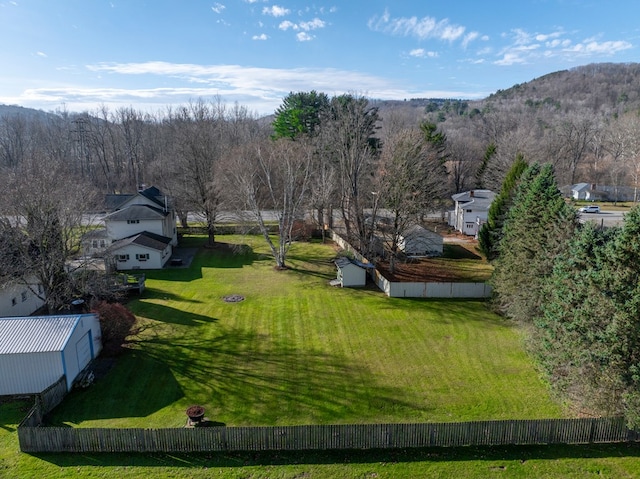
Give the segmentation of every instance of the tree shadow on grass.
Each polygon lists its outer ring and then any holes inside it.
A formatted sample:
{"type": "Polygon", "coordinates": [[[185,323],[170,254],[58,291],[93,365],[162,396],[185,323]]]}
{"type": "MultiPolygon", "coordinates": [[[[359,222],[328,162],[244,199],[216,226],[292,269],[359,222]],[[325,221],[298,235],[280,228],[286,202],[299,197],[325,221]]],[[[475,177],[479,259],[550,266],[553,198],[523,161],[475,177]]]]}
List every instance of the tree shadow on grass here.
{"type": "Polygon", "coordinates": [[[145,417],[185,397],[183,391],[170,368],[167,364],[140,351],[127,351],[127,352],[118,358],[116,365],[102,378],[87,389],[76,389],[70,392],[61,404],[48,415],[47,421],[49,425],[79,424],[88,420],[136,417],[145,417]]]}
{"type": "Polygon", "coordinates": [[[179,295],[165,290],[154,288],[146,288],[144,295],[141,299],[143,300],[148,299],[157,299],[170,300],[178,302],[191,303],[202,303],[202,301],[188,298],[179,295]]]}
{"type": "MultiPolygon", "coordinates": [[[[523,470],[523,475],[529,471],[532,476],[538,467],[532,464],[530,471],[525,462],[532,460],[555,461],[565,459],[602,459],[626,457],[636,458],[640,457],[640,449],[637,444],[624,443],[617,444],[511,446],[489,447],[468,447],[389,449],[309,451],[224,452],[180,454],[31,454],[35,457],[61,467],[84,466],[100,466],[105,467],[120,466],[143,467],[204,468],[233,468],[263,466],[302,465],[325,465],[338,464],[346,466],[350,464],[378,464],[386,474],[392,474],[391,469],[395,464],[422,462],[431,463],[481,461],[488,467],[500,467],[493,462],[516,462],[523,470]]],[[[576,465],[575,470],[584,474],[584,468],[576,465]]],[[[492,477],[492,471],[487,468],[487,475],[492,477]]],[[[505,475],[505,471],[495,471],[505,475]]]]}
{"type": "Polygon", "coordinates": [[[162,358],[176,375],[188,384],[195,400],[211,407],[209,415],[222,414],[221,420],[228,423],[227,417],[235,419],[236,424],[265,425],[278,423],[279,412],[288,421],[299,423],[364,422],[382,417],[392,417],[402,411],[403,416],[410,417],[428,410],[420,401],[413,402],[407,393],[391,386],[378,384],[373,374],[361,365],[342,357],[333,356],[323,351],[297,349],[251,332],[240,330],[230,330],[211,339],[171,339],[155,338],[146,343],[145,348],[151,357],[162,358]]]}
{"type": "Polygon", "coordinates": [[[400,307],[409,311],[414,310],[420,312],[424,312],[425,321],[429,321],[445,323],[453,323],[457,321],[472,322],[481,322],[488,327],[505,329],[514,328],[519,328],[517,324],[494,313],[490,309],[487,302],[480,299],[448,299],[426,298],[386,298],[387,305],[382,308],[395,309],[393,308],[400,307]]]}
{"type": "MultiPolygon", "coordinates": [[[[346,359],[319,351],[295,349],[244,330],[230,330],[209,340],[194,334],[187,338],[152,338],[136,345],[142,349],[126,353],[105,377],[87,390],[74,392],[53,412],[52,421],[57,424],[66,423],[78,424],[89,420],[147,416],[185,397],[189,403],[204,405],[210,419],[232,425],[311,424],[372,422],[393,417],[414,417],[429,409],[417,399],[414,403],[406,392],[392,386],[376,384],[376,378],[365,368],[346,359]]],[[[149,427],[164,427],[155,422],[149,427]]]]}
{"type": "Polygon", "coordinates": [[[153,320],[164,323],[188,326],[200,326],[207,323],[215,322],[219,319],[178,309],[161,304],[149,302],[139,301],[135,308],[135,314],[153,320]]]}
{"type": "Polygon", "coordinates": [[[201,249],[196,259],[200,263],[202,267],[213,268],[241,268],[252,264],[258,257],[250,245],[244,244],[240,244],[217,242],[213,247],[206,247],[201,249]]]}
{"type": "Polygon", "coordinates": [[[241,268],[252,264],[258,257],[251,247],[245,244],[216,243],[216,246],[209,248],[201,247],[196,254],[188,268],[168,268],[157,270],[148,270],[142,271],[147,279],[166,281],[189,282],[203,278],[202,271],[203,268],[241,268]]]}
{"type": "Polygon", "coordinates": [[[448,243],[444,245],[444,250],[443,257],[450,259],[467,259],[480,260],[483,258],[479,255],[474,253],[470,250],[458,244],[448,243]]]}

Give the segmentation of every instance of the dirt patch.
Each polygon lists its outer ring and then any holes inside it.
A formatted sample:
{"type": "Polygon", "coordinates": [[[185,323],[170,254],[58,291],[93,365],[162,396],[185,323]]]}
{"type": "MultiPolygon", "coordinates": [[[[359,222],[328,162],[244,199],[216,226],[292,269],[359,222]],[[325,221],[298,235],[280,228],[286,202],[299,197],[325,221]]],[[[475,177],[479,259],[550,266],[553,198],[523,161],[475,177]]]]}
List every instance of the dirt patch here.
{"type": "Polygon", "coordinates": [[[393,273],[390,272],[389,263],[386,261],[381,261],[375,264],[378,270],[387,280],[394,282],[455,282],[461,279],[451,268],[446,266],[440,261],[428,259],[422,259],[404,263],[396,263],[395,268],[393,273]]]}

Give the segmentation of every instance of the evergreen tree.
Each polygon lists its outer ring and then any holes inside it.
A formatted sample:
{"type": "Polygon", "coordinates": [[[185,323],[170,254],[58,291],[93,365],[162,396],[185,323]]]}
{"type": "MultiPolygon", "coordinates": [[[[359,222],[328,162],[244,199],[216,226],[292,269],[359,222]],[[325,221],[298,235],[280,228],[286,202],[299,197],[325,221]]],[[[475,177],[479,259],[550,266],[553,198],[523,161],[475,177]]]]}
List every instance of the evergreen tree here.
{"type": "Polygon", "coordinates": [[[542,287],[545,277],[551,273],[554,259],[571,236],[576,224],[576,212],[566,204],[557,187],[552,166],[548,164],[541,166],[534,164],[526,170],[518,187],[515,201],[508,213],[503,229],[503,236],[498,247],[498,254],[492,279],[497,305],[510,318],[529,323],[539,315],[541,304],[543,300],[542,287]]]}
{"type": "Polygon", "coordinates": [[[544,288],[544,301],[540,317],[536,318],[532,344],[553,385],[566,397],[579,404],[600,413],[609,415],[624,414],[629,427],[639,429],[640,423],[640,209],[635,208],[625,216],[624,227],[600,230],[590,223],[583,225],[562,254],[557,257],[553,271],[544,288]]]}
{"type": "Polygon", "coordinates": [[[290,93],[284,99],[282,105],[277,108],[275,112],[275,118],[273,124],[274,133],[272,138],[286,138],[293,139],[302,134],[312,136],[319,124],[322,112],[329,106],[330,101],[326,94],[313,91],[309,92],[304,92],[290,93]]]}
{"type": "Polygon", "coordinates": [[[608,361],[620,367],[620,379],[623,386],[622,399],[626,418],[630,427],[640,428],[640,207],[637,206],[625,215],[624,225],[606,254],[609,261],[602,290],[614,301],[616,311],[607,328],[611,341],[608,361]]]}
{"type": "Polygon", "coordinates": [[[502,230],[504,221],[507,213],[512,204],[518,182],[520,178],[528,166],[522,155],[518,155],[510,170],[505,178],[500,192],[493,201],[489,209],[487,222],[482,225],[478,235],[480,248],[489,260],[495,259],[498,254],[498,245],[502,236],[502,230]]]}
{"type": "Polygon", "coordinates": [[[622,413],[622,384],[618,369],[620,362],[614,359],[615,354],[611,347],[617,342],[611,326],[611,319],[616,316],[617,307],[611,295],[603,288],[607,270],[610,266],[609,245],[618,232],[614,229],[602,230],[589,221],[577,231],[565,250],[556,259],[552,275],[547,280],[543,290],[545,299],[540,317],[536,318],[531,344],[535,353],[548,375],[550,382],[561,395],[581,407],[614,415],[622,413]]]}

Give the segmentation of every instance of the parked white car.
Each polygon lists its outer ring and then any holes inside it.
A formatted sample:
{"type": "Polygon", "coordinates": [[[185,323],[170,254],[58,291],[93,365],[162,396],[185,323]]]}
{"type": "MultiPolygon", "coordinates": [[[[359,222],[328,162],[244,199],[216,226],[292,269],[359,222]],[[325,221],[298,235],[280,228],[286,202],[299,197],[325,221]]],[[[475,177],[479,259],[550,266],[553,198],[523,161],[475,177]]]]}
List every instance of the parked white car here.
{"type": "Polygon", "coordinates": [[[588,205],[590,206],[586,206],[579,208],[579,212],[584,213],[600,213],[600,207],[597,205],[588,205]]]}

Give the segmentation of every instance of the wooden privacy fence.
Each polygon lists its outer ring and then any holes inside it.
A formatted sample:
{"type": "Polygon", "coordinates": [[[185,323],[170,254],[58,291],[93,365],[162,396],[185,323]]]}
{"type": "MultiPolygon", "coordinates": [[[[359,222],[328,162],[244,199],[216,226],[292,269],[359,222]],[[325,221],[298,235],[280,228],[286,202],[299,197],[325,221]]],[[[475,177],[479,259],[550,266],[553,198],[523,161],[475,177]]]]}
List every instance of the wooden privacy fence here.
{"type": "Polygon", "coordinates": [[[163,429],[113,429],[46,427],[29,427],[22,424],[18,429],[20,447],[23,452],[170,452],[307,450],[476,446],[601,443],[637,441],[640,436],[626,427],[623,418],[571,419],[485,421],[457,423],[395,424],[328,425],[268,427],[206,427],[163,429]]]}

